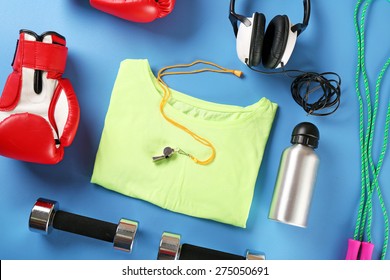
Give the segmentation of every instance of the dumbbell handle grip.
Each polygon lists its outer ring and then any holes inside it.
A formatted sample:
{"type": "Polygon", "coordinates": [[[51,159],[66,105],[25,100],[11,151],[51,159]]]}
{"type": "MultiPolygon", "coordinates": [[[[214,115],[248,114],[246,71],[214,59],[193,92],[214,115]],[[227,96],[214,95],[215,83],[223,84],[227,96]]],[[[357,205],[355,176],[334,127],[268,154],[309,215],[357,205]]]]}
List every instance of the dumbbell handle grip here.
{"type": "Polygon", "coordinates": [[[182,244],[181,246],[180,255],[179,259],[182,260],[245,260],[245,257],[238,255],[228,253],[215,250],[201,247],[189,244],[182,244]]]}
{"type": "Polygon", "coordinates": [[[53,223],[53,228],[64,231],[93,238],[112,243],[114,239],[118,225],[112,223],[99,220],[75,214],[59,210],[55,212],[53,223]]]}

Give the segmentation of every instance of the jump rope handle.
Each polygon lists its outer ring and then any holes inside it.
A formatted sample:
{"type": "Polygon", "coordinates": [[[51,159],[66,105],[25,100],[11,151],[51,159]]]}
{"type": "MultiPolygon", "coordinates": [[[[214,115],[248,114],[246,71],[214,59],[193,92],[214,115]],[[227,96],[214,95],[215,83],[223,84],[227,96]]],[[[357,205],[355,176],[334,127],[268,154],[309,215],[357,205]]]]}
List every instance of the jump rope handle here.
{"type": "Polygon", "coordinates": [[[367,242],[362,242],[361,246],[360,255],[360,260],[371,260],[374,248],[374,244],[367,242]]]}
{"type": "Polygon", "coordinates": [[[349,239],[348,242],[348,248],[346,258],[346,260],[357,260],[361,244],[361,241],[356,240],[352,239],[349,239]]]}
{"type": "Polygon", "coordinates": [[[352,239],[348,239],[348,248],[346,258],[346,260],[371,260],[374,248],[374,244],[367,242],[363,242],[356,240],[352,239]]]}

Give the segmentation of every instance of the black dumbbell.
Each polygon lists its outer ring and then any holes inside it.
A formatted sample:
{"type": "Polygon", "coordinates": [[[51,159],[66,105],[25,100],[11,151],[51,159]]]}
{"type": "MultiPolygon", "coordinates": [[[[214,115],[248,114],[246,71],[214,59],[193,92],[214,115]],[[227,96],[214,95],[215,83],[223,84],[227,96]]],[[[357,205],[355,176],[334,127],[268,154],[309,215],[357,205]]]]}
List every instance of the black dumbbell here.
{"type": "Polygon", "coordinates": [[[164,232],[161,239],[157,259],[160,260],[265,260],[265,253],[247,250],[245,256],[236,255],[211,249],[197,246],[189,244],[180,244],[181,235],[167,232],[164,232]]]}
{"type": "Polygon", "coordinates": [[[128,252],[131,252],[138,226],[138,222],[121,218],[118,224],[116,224],[94,219],[63,211],[58,210],[58,203],[49,199],[39,198],[32,208],[29,220],[29,229],[32,231],[48,234],[54,228],[60,230],[93,238],[113,243],[114,248],[128,252]]]}

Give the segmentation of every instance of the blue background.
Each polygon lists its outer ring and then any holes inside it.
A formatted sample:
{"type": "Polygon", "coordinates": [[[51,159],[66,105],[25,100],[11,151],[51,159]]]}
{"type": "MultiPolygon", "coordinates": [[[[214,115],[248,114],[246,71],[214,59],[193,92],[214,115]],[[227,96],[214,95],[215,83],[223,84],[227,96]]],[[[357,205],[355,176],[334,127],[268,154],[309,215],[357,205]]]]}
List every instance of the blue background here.
{"type": "MultiPolygon", "coordinates": [[[[93,9],[86,0],[54,1],[35,0],[31,1],[14,0],[1,3],[0,83],[2,87],[9,73],[19,29],[29,29],[39,33],[53,29],[66,37],[69,51],[65,76],[71,80],[79,100],[81,111],[80,125],[73,144],[66,149],[64,160],[59,164],[50,166],[26,163],[0,156],[0,259],[155,259],[162,231],[181,233],[183,242],[241,255],[249,248],[264,251],[269,259],[345,259],[347,240],[353,236],[360,191],[360,163],[358,129],[358,104],[355,92],[356,42],[353,20],[355,1],[313,0],[310,25],[300,37],[287,67],[319,72],[334,71],[342,77],[342,104],[335,114],[325,117],[308,116],[292,99],[289,88],[292,80],[284,76],[267,76],[252,72],[237,59],[235,48],[235,40],[228,16],[229,0],[212,1],[206,0],[189,1],[178,0],[173,12],[169,16],[147,24],[128,22],[93,9]],[[90,183],[94,161],[100,139],[112,89],[120,62],[127,58],[148,58],[154,72],[167,65],[190,62],[197,59],[209,60],[227,67],[244,71],[244,79],[210,73],[197,75],[168,77],[167,81],[172,88],[209,101],[245,106],[265,97],[280,104],[259,173],[247,228],[243,229],[167,211],[146,202],[127,197],[90,183]],[[310,121],[317,125],[321,133],[320,145],[317,151],[321,160],[307,229],[303,229],[275,222],[267,218],[281,152],[288,146],[293,127],[301,121],[310,121]],[[122,217],[138,220],[140,225],[136,243],[131,254],[113,250],[108,243],[58,231],[46,236],[30,232],[27,225],[31,207],[39,196],[59,201],[62,210],[116,223],[122,217]]],[[[388,31],[390,6],[386,0],[374,2],[368,15],[367,38],[367,68],[372,85],[390,50],[390,36],[388,31]]],[[[287,14],[293,23],[301,21],[303,13],[302,1],[239,1],[235,4],[237,12],[248,16],[256,11],[265,13],[268,23],[276,14],[287,14]]],[[[374,258],[378,258],[383,240],[383,219],[375,197],[373,228],[374,258]]],[[[379,124],[375,143],[377,148],[383,136],[384,116],[389,99],[390,78],[387,74],[383,86],[379,124]]],[[[386,203],[390,210],[390,189],[389,154],[384,163],[380,181],[386,203]]],[[[374,156],[378,159],[378,148],[374,156]]]]}

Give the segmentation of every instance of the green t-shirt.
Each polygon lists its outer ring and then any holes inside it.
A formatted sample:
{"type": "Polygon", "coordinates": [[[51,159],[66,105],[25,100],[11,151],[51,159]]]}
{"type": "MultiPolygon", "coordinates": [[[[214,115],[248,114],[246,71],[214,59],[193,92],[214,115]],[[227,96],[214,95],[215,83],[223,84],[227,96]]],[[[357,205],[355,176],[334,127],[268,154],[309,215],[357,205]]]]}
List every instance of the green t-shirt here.
{"type": "Polygon", "coordinates": [[[204,101],[173,90],[164,110],[169,117],[210,141],[216,147],[216,156],[213,162],[207,165],[196,164],[187,156],[175,154],[170,159],[153,162],[152,157],[161,155],[164,147],[178,148],[201,159],[207,159],[212,151],[208,148],[196,141],[188,134],[165,120],[159,110],[163,92],[149,65],[147,60],[124,60],[121,64],[114,86],[97,154],[91,182],[128,196],[144,200],[169,210],[197,217],[209,219],[241,227],[246,227],[256,181],[266,144],[278,105],[264,98],[247,107],[218,104],[204,101]]]}

